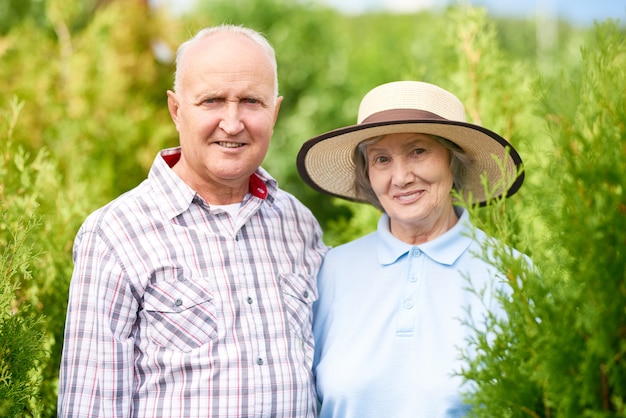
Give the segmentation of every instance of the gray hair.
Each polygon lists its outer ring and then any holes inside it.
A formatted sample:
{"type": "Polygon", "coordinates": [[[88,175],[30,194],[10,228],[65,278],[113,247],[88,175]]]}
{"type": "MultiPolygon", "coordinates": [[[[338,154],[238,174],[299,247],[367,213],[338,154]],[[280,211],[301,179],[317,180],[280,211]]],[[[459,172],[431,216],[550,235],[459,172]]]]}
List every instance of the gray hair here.
{"type": "MultiPolygon", "coordinates": [[[[384,210],[371,186],[368,173],[369,169],[367,155],[367,147],[380,141],[385,136],[383,135],[361,141],[354,150],[353,158],[355,165],[355,182],[354,186],[357,198],[364,200],[380,210],[384,210]]],[[[473,162],[472,157],[464,152],[462,148],[455,143],[447,139],[434,135],[427,135],[446,148],[450,153],[450,168],[453,178],[453,189],[458,192],[462,191],[464,185],[465,175],[467,168],[473,162]]]]}
{"type": "Polygon", "coordinates": [[[278,97],[278,85],[277,64],[275,50],[271,44],[261,33],[249,28],[243,26],[228,24],[204,28],[191,38],[181,44],[176,53],[176,68],[174,76],[174,83],[173,88],[176,93],[180,88],[180,77],[179,68],[182,62],[185,53],[190,46],[200,40],[217,33],[230,33],[244,36],[255,42],[264,50],[273,66],[274,74],[274,85],[275,97],[278,97]]]}

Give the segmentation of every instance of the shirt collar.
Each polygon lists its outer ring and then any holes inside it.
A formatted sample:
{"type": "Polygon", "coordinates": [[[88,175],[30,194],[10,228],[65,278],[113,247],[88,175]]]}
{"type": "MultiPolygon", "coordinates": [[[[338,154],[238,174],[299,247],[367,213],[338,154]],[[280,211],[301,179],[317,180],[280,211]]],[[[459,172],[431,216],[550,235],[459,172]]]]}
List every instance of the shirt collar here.
{"type": "Polygon", "coordinates": [[[400,240],[391,234],[389,227],[389,218],[387,214],[383,213],[378,222],[378,233],[380,237],[380,241],[378,249],[378,255],[380,263],[384,265],[393,264],[401,257],[409,252],[412,248],[418,248],[430,258],[441,264],[448,265],[452,265],[469,247],[473,240],[471,232],[473,228],[467,211],[459,208],[461,212],[458,222],[449,230],[442,235],[428,242],[415,246],[411,245],[400,240]]]}
{"type": "MultiPolygon", "coordinates": [[[[153,190],[160,195],[158,200],[164,203],[162,210],[166,219],[172,219],[188,209],[195,198],[198,197],[196,192],[177,176],[171,168],[180,159],[181,151],[181,147],[175,147],[161,150],[156,157],[150,170],[148,177],[151,182],[153,190]]],[[[275,194],[278,188],[276,180],[271,177],[263,168],[259,167],[250,177],[249,188],[249,192],[242,201],[246,202],[251,199],[267,200],[269,204],[273,203],[275,194]]]]}

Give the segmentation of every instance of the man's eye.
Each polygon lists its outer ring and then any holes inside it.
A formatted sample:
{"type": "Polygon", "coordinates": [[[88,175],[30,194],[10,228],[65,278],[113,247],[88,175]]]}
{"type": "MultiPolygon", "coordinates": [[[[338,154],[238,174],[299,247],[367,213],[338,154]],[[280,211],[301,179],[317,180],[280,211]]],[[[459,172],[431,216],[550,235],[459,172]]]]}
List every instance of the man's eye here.
{"type": "Polygon", "coordinates": [[[248,104],[259,104],[260,102],[259,100],[252,98],[247,98],[242,101],[248,104]]]}
{"type": "Polygon", "coordinates": [[[412,151],[412,153],[417,155],[421,154],[425,152],[425,149],[421,148],[417,148],[412,151]]]}

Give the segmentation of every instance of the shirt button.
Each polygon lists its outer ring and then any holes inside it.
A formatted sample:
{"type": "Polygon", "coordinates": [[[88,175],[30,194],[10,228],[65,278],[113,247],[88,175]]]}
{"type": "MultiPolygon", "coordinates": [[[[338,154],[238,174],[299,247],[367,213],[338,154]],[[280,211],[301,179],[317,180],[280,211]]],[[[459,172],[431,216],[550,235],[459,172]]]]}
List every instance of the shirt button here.
{"type": "Polygon", "coordinates": [[[421,253],[420,249],[416,248],[415,247],[412,251],[412,256],[417,257],[418,257],[422,254],[421,253]]]}
{"type": "Polygon", "coordinates": [[[253,303],[253,299],[250,297],[247,298],[247,303],[250,304],[252,304],[253,303]]]}
{"type": "Polygon", "coordinates": [[[308,298],[309,296],[309,295],[308,291],[305,290],[303,294],[304,298],[308,298]]]}
{"type": "Polygon", "coordinates": [[[410,282],[416,282],[417,280],[417,276],[410,276],[410,279],[409,277],[410,282]]]}
{"type": "Polygon", "coordinates": [[[414,306],[412,301],[408,300],[404,302],[404,307],[407,309],[412,309],[413,307],[414,306]]]}
{"type": "Polygon", "coordinates": [[[181,306],[183,303],[182,299],[176,299],[175,304],[177,306],[181,306]]]}
{"type": "Polygon", "coordinates": [[[257,358],[256,363],[259,365],[263,365],[264,363],[263,359],[261,358],[257,358]]]}

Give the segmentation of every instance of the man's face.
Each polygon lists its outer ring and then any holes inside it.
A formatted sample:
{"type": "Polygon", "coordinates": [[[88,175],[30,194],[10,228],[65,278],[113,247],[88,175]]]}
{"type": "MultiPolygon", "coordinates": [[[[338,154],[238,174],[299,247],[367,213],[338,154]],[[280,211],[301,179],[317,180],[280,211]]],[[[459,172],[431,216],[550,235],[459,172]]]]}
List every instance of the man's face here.
{"type": "Polygon", "coordinates": [[[267,152],[282,97],[276,98],[274,69],[271,60],[259,45],[242,35],[227,33],[217,33],[200,40],[188,47],[179,66],[179,92],[168,92],[168,104],[171,116],[179,133],[182,155],[174,170],[180,177],[210,203],[218,204],[235,203],[241,200],[247,191],[250,175],[259,167],[267,152]]]}

